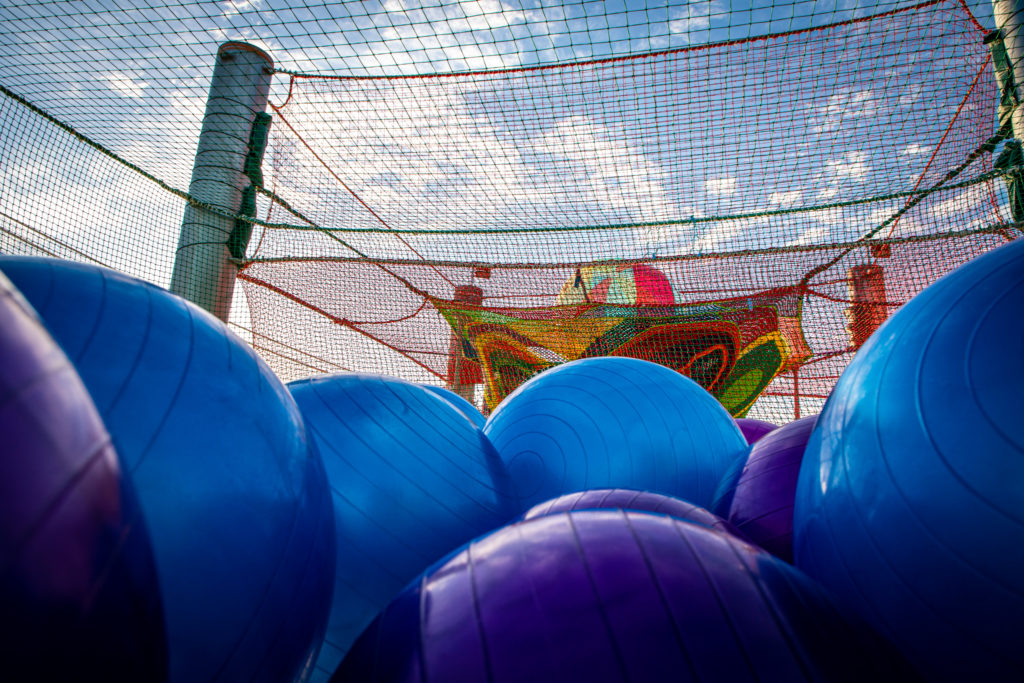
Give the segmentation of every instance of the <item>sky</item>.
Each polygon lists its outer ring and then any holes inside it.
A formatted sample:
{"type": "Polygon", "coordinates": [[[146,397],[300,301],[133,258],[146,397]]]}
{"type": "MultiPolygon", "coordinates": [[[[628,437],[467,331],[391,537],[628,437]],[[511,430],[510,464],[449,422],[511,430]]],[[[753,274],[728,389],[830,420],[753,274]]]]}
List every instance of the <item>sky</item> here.
{"type": "MultiPolygon", "coordinates": [[[[544,262],[689,254],[853,240],[903,206],[904,198],[783,217],[713,218],[871,197],[936,181],[991,121],[991,79],[987,72],[973,99],[963,100],[985,54],[976,44],[965,61],[964,45],[981,37],[951,2],[943,4],[949,21],[900,20],[872,33],[848,30],[840,44],[802,37],[618,65],[427,80],[300,82],[283,112],[302,140],[276,121],[264,167],[273,188],[324,228],[426,231],[400,240],[377,233],[344,234],[348,243],[377,257],[544,262]],[[438,235],[438,229],[526,229],[637,224],[608,231],[438,235]],[[307,142],[345,182],[344,187],[308,154],[307,142]],[[944,129],[959,106],[958,122],[943,139],[944,129]],[[383,221],[367,213],[360,201],[372,206],[383,221]]],[[[266,49],[279,69],[324,75],[379,76],[512,69],[690,47],[847,21],[913,3],[795,2],[569,2],[273,2],[0,2],[0,84],[177,189],[187,190],[216,46],[226,40],[246,40],[266,49]]],[[[184,204],[0,95],[0,251],[49,251],[64,257],[91,259],[166,285],[184,204]]],[[[970,186],[942,196],[899,222],[897,235],[931,231],[944,220],[961,226],[996,220],[1005,198],[992,199],[970,186]]],[[[256,231],[261,256],[353,255],[331,238],[256,231]]],[[[289,78],[275,74],[270,101],[280,105],[288,98],[289,78]]],[[[969,6],[982,26],[992,26],[990,4],[978,1],[969,6]]],[[[248,328],[246,300],[239,292],[231,319],[248,328]]],[[[277,210],[271,220],[296,221],[277,210]]],[[[359,361],[359,348],[343,362],[359,361]]]]}

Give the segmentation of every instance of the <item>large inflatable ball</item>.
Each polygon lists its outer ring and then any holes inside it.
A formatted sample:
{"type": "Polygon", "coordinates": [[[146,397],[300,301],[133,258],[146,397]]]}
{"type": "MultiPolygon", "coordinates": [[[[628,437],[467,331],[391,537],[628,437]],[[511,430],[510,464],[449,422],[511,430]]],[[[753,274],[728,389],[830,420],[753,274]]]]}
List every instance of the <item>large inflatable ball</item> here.
{"type": "Polygon", "coordinates": [[[284,386],[253,351],[212,316],[155,286],[97,267],[43,259],[3,257],[0,266],[34,306],[79,373],[109,431],[148,522],[165,613],[171,679],[176,681],[227,680],[289,680],[305,676],[326,620],[333,572],[334,546],[330,498],[322,465],[309,443],[300,413],[284,386]]]}
{"type": "Polygon", "coordinates": [[[733,460],[725,470],[717,486],[708,509],[714,514],[724,518],[728,517],[729,511],[738,481],[746,464],[746,460],[749,455],[749,449],[733,460]]]}
{"type": "Polygon", "coordinates": [[[807,443],[818,416],[811,415],[782,426],[754,443],[737,480],[726,519],[749,540],[782,559],[792,562],[792,538],[793,508],[798,476],[807,443]]]}
{"type": "Polygon", "coordinates": [[[485,423],[485,418],[475,406],[463,397],[453,391],[446,388],[433,385],[420,385],[429,391],[441,397],[446,400],[454,406],[468,419],[477,427],[482,428],[485,423]]]}
{"type": "Polygon", "coordinates": [[[748,444],[752,445],[771,432],[778,428],[775,424],[752,418],[736,418],[736,422],[744,436],[748,444]]]}
{"type": "Polygon", "coordinates": [[[5,680],[54,680],[157,681],[166,679],[166,650],[160,594],[147,530],[131,488],[123,476],[109,436],[87,392],[70,362],[9,281],[0,273],[0,664],[5,680]]]}
{"type": "Polygon", "coordinates": [[[1024,240],[1018,240],[973,260],[931,285],[894,314],[864,345],[838,381],[811,436],[800,472],[794,516],[795,563],[830,587],[842,602],[858,609],[929,677],[938,680],[1020,680],[1024,667],[1021,637],[1024,620],[1024,317],[1024,240]]]}
{"type": "Polygon", "coordinates": [[[633,488],[671,495],[700,506],[707,506],[726,467],[748,447],[733,419],[717,400],[692,380],[664,366],[633,358],[601,357],[575,361],[552,368],[526,381],[504,400],[488,418],[484,431],[506,464],[524,508],[564,494],[591,488],[633,488]]]}
{"type": "Polygon", "coordinates": [[[527,520],[542,516],[570,511],[593,509],[622,509],[665,514],[706,527],[735,534],[736,530],[728,522],[704,509],[673,497],[646,491],[640,491],[628,489],[594,489],[565,495],[535,506],[522,515],[521,519],[527,520]]]}
{"type": "Polygon", "coordinates": [[[492,681],[496,683],[563,683],[567,681],[699,681],[906,680],[905,663],[871,631],[844,619],[815,582],[769,554],[731,536],[667,516],[623,510],[591,510],[543,516],[505,528],[472,543],[410,585],[361,636],[332,680],[338,682],[492,681]]]}
{"type": "Polygon", "coordinates": [[[450,403],[418,385],[378,375],[347,374],[296,381],[288,386],[305,416],[311,434],[321,451],[333,494],[338,560],[329,626],[317,665],[319,678],[327,679],[356,637],[411,579],[439,558],[473,538],[505,523],[517,512],[501,463],[482,433],[450,403]]]}

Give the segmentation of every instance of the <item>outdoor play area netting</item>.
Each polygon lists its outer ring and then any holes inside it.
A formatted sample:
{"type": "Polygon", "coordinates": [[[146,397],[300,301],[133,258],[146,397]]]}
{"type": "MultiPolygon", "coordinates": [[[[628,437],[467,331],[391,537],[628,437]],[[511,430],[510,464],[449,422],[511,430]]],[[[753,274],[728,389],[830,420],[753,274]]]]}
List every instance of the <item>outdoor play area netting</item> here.
{"type": "MultiPolygon", "coordinates": [[[[230,246],[249,308],[233,320],[283,380],[340,371],[376,372],[453,387],[491,409],[528,377],[565,361],[599,355],[628,355],[665,364],[705,385],[732,413],[782,422],[818,407],[858,347],[898,307],[949,270],[1021,234],[1010,203],[1019,166],[998,119],[1000,54],[965,4],[950,0],[876,7],[800,23],[790,9],[789,29],[722,36],[713,17],[681,19],[692,41],[650,40],[573,59],[538,52],[518,65],[483,60],[483,69],[330,71],[330,60],[298,59],[296,48],[275,53],[266,142],[252,135],[263,165],[249,170],[254,192],[234,217],[239,228],[230,246]]],[[[121,51],[84,50],[87,59],[108,60],[92,82],[78,82],[85,98],[59,98],[60,79],[27,69],[0,71],[0,250],[98,262],[166,286],[184,208],[203,204],[184,191],[202,115],[202,79],[179,71],[159,87],[130,75],[157,57],[122,46],[121,51]]],[[[488,31],[501,16],[509,32],[532,21],[496,4],[488,31]]],[[[402,50],[416,68],[415,49],[402,50]]]]}

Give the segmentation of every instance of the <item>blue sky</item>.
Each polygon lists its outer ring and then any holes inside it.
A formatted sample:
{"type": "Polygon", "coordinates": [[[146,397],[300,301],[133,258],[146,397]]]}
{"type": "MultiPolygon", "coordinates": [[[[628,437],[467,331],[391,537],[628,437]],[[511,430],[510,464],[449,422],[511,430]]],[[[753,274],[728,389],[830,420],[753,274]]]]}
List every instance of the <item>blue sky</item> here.
{"type": "MultiPolygon", "coordinates": [[[[708,224],[707,217],[813,206],[913,189],[985,59],[979,32],[947,28],[945,19],[922,12],[878,31],[847,30],[838,46],[815,35],[695,54],[599,68],[564,69],[532,74],[493,74],[461,80],[324,83],[299,82],[286,116],[333,169],[342,169],[348,184],[395,228],[531,228],[670,222],[671,227],[643,230],[625,240],[592,234],[548,238],[547,247],[566,260],[588,247],[579,241],[593,239],[589,259],[717,251],[792,243],[853,240],[900,206],[898,202],[861,208],[859,221],[852,214],[794,217],[787,226],[768,219],[708,224]],[[918,42],[901,40],[907,30],[923,33],[918,42]],[[774,59],[784,47],[792,52],[784,61],[774,59]],[[633,241],[632,253],[622,253],[623,242],[633,241]],[[404,150],[392,157],[381,150],[404,150]]],[[[278,126],[276,132],[292,143],[280,161],[282,186],[295,185],[295,199],[320,225],[337,228],[384,228],[324,174],[288,170],[302,156],[315,168],[299,142],[278,126]]],[[[977,131],[968,121],[992,123],[991,100],[974,98],[962,113],[924,184],[932,183],[958,153],[955,142],[969,143],[977,131]]],[[[859,11],[819,11],[814,18],[849,18],[859,11]]],[[[978,91],[992,95],[990,76],[985,72],[978,91]]],[[[905,219],[904,232],[931,229],[905,219]]],[[[508,250],[511,259],[527,248],[518,242],[508,250]]],[[[399,257],[404,246],[395,241],[389,254],[399,257]]],[[[763,23],[776,28],[781,18],[763,23]]]]}
{"type": "MultiPolygon", "coordinates": [[[[912,189],[986,54],[976,43],[965,61],[963,40],[978,41],[961,17],[957,30],[941,20],[916,40],[849,32],[847,49],[830,51],[812,35],[792,41],[787,72],[764,46],[690,54],[678,61],[551,71],[539,76],[493,75],[456,81],[380,81],[303,89],[285,114],[336,171],[394,227],[484,229],[641,223],[640,227],[608,232],[409,237],[421,254],[456,259],[557,261],[693,253],[853,239],[900,208],[903,200],[782,217],[713,221],[709,217],[816,205],[912,189]]],[[[121,3],[116,11],[104,2],[0,2],[0,83],[175,187],[187,189],[216,46],[226,40],[247,40],[267,49],[281,69],[340,75],[415,74],[524,67],[686,47],[841,22],[914,3],[798,2],[794,3],[446,2],[413,1],[296,3],[261,0],[121,3]]],[[[183,203],[128,178],[110,161],[48,129],[7,98],[0,101],[0,211],[52,237],[49,247],[65,257],[79,249],[106,263],[166,285],[183,203]]],[[[306,152],[277,122],[265,164],[268,182],[324,227],[382,228],[313,162],[290,165],[306,152]]],[[[968,188],[943,195],[900,222],[898,235],[993,219],[984,193],[968,188]]],[[[261,256],[351,254],[331,240],[275,234],[263,241],[261,256]]],[[[378,235],[346,235],[359,249],[381,257],[411,258],[403,242],[378,235]]],[[[992,126],[995,102],[973,102],[944,150],[972,140],[967,121],[992,126]]],[[[8,236],[21,228],[0,215],[0,250],[17,249],[8,236]]],[[[989,3],[970,3],[982,25],[992,24],[989,3]]],[[[277,75],[271,101],[284,101],[289,79],[277,75]]],[[[772,284],[754,273],[747,286],[772,284]]],[[[241,296],[236,319],[247,318],[241,296]]]]}
{"type": "MultiPolygon", "coordinates": [[[[934,37],[929,56],[946,55],[948,63],[923,74],[913,43],[836,51],[829,57],[887,55],[879,64],[816,64],[812,53],[786,74],[773,61],[737,63],[742,51],[720,52],[717,60],[664,67],[651,77],[686,77],[693,86],[637,89],[611,75],[558,72],[536,79],[481,78],[464,92],[377,87],[378,111],[358,111],[322,92],[309,97],[309,111],[293,113],[296,125],[313,130],[313,143],[396,228],[504,228],[685,221],[635,238],[639,254],[758,246],[722,238],[727,229],[686,224],[687,219],[820,204],[905,190],[924,166],[971,76],[949,37],[934,37]],[[384,161],[362,141],[344,138],[356,118],[370,120],[366,131],[378,145],[403,144],[434,157],[422,163],[398,154],[384,161]],[[426,149],[441,137],[446,146],[460,148],[445,166],[426,149]],[[783,123],[806,132],[796,139],[778,130],[783,123]],[[513,97],[529,112],[506,113],[513,97]],[[548,102],[533,96],[537,85],[547,89],[548,102]],[[670,119],[684,116],[698,123],[686,126],[670,119]],[[365,155],[353,165],[351,151],[365,155]]],[[[396,0],[305,4],[267,0],[232,0],[228,2],[134,2],[113,10],[100,2],[0,3],[0,83],[176,187],[187,189],[215,46],[227,39],[246,39],[267,48],[279,67],[306,72],[351,75],[448,72],[607,57],[801,29],[877,13],[912,3],[797,2],[781,3],[500,2],[496,0],[445,3],[396,0]]],[[[364,214],[352,215],[333,180],[302,177],[302,184],[321,186],[306,206],[300,196],[311,188],[292,188],[296,202],[328,227],[381,227],[364,214]]],[[[861,226],[840,234],[817,234],[806,224],[787,240],[849,239],[861,226]]],[[[16,135],[23,112],[7,106],[6,128],[16,135]]],[[[991,22],[990,4],[976,1],[971,7],[983,25],[991,22]]],[[[619,69],[623,79],[645,79],[643,67],[619,69]]],[[[272,100],[283,101],[288,82],[278,75],[272,100]]],[[[735,222],[732,232],[757,236],[757,226],[735,222]]],[[[26,176],[6,154],[7,175],[26,176]]]]}

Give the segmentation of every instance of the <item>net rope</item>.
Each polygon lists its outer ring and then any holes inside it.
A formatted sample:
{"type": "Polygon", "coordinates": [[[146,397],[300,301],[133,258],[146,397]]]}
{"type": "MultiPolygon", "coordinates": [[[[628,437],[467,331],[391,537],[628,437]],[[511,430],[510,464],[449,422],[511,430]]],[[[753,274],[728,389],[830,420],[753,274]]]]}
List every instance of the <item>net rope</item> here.
{"type": "Polygon", "coordinates": [[[616,352],[666,363],[700,380],[734,412],[782,422],[817,408],[866,335],[919,290],[967,260],[1020,235],[1005,190],[1021,169],[993,166],[1010,128],[996,123],[999,94],[988,46],[985,7],[954,0],[811,9],[800,3],[724,11],[713,3],[635,7],[615,4],[385,3],[294,9],[267,3],[149,3],[117,12],[75,2],[61,9],[27,2],[0,11],[0,251],[89,261],[168,285],[182,213],[187,204],[255,226],[243,258],[232,323],[285,381],[321,372],[370,371],[452,386],[488,409],[532,373],[576,357],[616,352]],[[276,58],[269,111],[274,114],[254,213],[231,213],[197,200],[187,188],[215,43],[227,39],[249,40],[276,58]],[[59,43],[78,35],[75,50],[59,43]]]}

